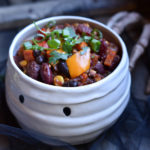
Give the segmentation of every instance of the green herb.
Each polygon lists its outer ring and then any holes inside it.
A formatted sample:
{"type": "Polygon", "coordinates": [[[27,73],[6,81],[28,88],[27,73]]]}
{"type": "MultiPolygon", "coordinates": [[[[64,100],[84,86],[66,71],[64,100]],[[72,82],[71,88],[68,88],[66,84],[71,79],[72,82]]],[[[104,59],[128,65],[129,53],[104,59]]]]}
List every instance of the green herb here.
{"type": "Polygon", "coordinates": [[[58,30],[53,30],[50,34],[50,35],[52,39],[57,38],[59,39],[60,38],[60,34],[62,34],[62,30],[60,29],[56,29],[58,30]]]}
{"type": "Polygon", "coordinates": [[[53,51],[50,53],[51,57],[50,56],[49,60],[50,65],[51,63],[56,64],[56,63],[59,59],[66,60],[67,60],[67,59],[69,55],[70,54],[63,54],[56,51],[53,51]]]}
{"type": "Polygon", "coordinates": [[[88,43],[92,38],[91,36],[85,36],[84,35],[83,40],[88,43]]]}
{"type": "Polygon", "coordinates": [[[45,48],[37,45],[33,45],[32,48],[32,50],[38,50],[43,51],[45,48]]]}
{"type": "Polygon", "coordinates": [[[42,31],[38,25],[34,22],[33,23],[35,26],[37,30],[38,30],[45,35],[47,35],[49,33],[47,32],[42,31]]]}
{"type": "Polygon", "coordinates": [[[70,53],[72,52],[72,47],[74,46],[70,40],[68,40],[64,42],[62,47],[65,52],[70,53]]]}
{"type": "Polygon", "coordinates": [[[90,43],[91,46],[93,51],[95,52],[99,52],[100,47],[101,43],[99,40],[93,39],[92,39],[90,43]]]}
{"type": "Polygon", "coordinates": [[[77,38],[73,40],[73,42],[74,46],[75,44],[79,44],[79,43],[83,42],[83,38],[79,38],[78,40],[77,38]]]}
{"type": "Polygon", "coordinates": [[[36,40],[34,39],[32,39],[32,40],[35,45],[32,45],[32,48],[30,49],[34,50],[38,50],[43,51],[45,48],[46,50],[46,48],[39,46],[36,40]]]}
{"type": "Polygon", "coordinates": [[[62,47],[65,52],[70,53],[72,52],[73,45],[74,47],[75,45],[80,43],[84,40],[81,38],[78,37],[80,36],[76,36],[73,40],[73,38],[63,38],[67,41],[64,42],[62,47]]]}
{"type": "Polygon", "coordinates": [[[40,40],[34,39],[37,43],[41,42],[45,40],[45,36],[42,34],[36,34],[34,38],[43,38],[40,40]]]}
{"type": "Polygon", "coordinates": [[[98,29],[94,28],[96,29],[93,29],[92,33],[90,34],[92,34],[92,38],[94,38],[97,34],[101,40],[103,37],[103,36],[102,32],[98,29]]]}
{"type": "Polygon", "coordinates": [[[68,37],[72,38],[76,36],[75,30],[71,27],[68,27],[64,28],[62,33],[63,35],[63,37],[68,37]]]}
{"type": "Polygon", "coordinates": [[[52,40],[48,40],[48,42],[47,42],[50,48],[57,49],[59,48],[61,43],[60,40],[56,39],[50,39],[52,40]]]}
{"type": "Polygon", "coordinates": [[[90,47],[84,47],[82,51],[81,50],[80,55],[84,55],[87,51],[89,48],[90,47]]]}
{"type": "Polygon", "coordinates": [[[56,21],[54,20],[50,21],[49,21],[46,26],[51,28],[52,27],[56,24],[56,21]]]}
{"type": "Polygon", "coordinates": [[[29,41],[25,42],[24,41],[24,45],[23,43],[25,49],[27,50],[32,49],[32,43],[29,41]]]}

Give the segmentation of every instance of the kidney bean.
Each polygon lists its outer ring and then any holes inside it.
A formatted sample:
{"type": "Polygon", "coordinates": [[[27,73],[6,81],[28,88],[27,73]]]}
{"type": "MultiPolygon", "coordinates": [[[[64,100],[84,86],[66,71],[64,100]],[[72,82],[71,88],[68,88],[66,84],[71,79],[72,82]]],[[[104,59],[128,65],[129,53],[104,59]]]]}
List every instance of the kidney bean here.
{"type": "Polygon", "coordinates": [[[53,77],[52,72],[50,68],[48,63],[44,63],[41,65],[40,74],[42,79],[44,83],[51,84],[53,83],[53,77]]]}
{"type": "Polygon", "coordinates": [[[40,65],[39,65],[34,61],[32,61],[28,63],[27,68],[27,76],[28,74],[31,78],[35,79],[38,79],[40,69],[40,65]]]}
{"type": "Polygon", "coordinates": [[[17,56],[14,56],[15,63],[16,63],[18,67],[22,67],[20,65],[20,60],[21,62],[24,58],[21,56],[15,55],[17,56]]]}
{"type": "Polygon", "coordinates": [[[103,74],[105,73],[105,70],[103,65],[99,60],[96,65],[95,64],[94,68],[98,73],[103,74]]]}
{"type": "Polygon", "coordinates": [[[76,28],[76,32],[81,34],[84,33],[88,35],[91,35],[92,29],[86,24],[78,24],[78,26],[76,28]]]}
{"type": "Polygon", "coordinates": [[[60,61],[57,65],[57,67],[59,71],[59,73],[66,76],[66,77],[70,77],[69,70],[67,65],[65,61],[60,61]]]}
{"type": "Polygon", "coordinates": [[[107,54],[107,49],[108,45],[104,39],[101,40],[100,53],[99,52],[100,56],[100,59],[104,62],[105,59],[107,54]]]}
{"type": "Polygon", "coordinates": [[[120,56],[116,55],[114,58],[114,59],[111,66],[109,68],[110,71],[112,71],[116,68],[120,61],[120,56]]]}

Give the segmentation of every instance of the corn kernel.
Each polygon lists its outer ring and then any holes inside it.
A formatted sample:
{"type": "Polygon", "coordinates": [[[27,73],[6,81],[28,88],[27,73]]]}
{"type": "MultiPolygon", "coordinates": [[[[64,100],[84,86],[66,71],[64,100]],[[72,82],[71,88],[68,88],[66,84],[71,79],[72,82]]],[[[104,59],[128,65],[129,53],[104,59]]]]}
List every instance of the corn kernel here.
{"type": "Polygon", "coordinates": [[[64,78],[60,75],[58,75],[54,77],[54,85],[58,86],[62,86],[64,83],[64,78]]]}
{"type": "Polygon", "coordinates": [[[27,66],[27,61],[25,60],[23,60],[19,62],[20,66],[23,67],[27,66]]]}

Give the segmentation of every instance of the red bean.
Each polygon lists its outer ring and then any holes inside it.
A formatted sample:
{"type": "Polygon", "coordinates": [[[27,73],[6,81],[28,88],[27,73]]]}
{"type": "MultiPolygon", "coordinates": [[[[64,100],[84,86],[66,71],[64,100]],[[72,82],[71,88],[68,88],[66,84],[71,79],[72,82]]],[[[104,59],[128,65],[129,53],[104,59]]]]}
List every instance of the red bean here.
{"type": "Polygon", "coordinates": [[[15,62],[19,68],[21,68],[20,63],[18,63],[24,59],[24,58],[20,56],[17,55],[15,56],[14,57],[15,62]]]}
{"type": "Polygon", "coordinates": [[[32,61],[28,63],[27,68],[27,75],[28,75],[32,78],[37,80],[39,75],[40,68],[40,64],[39,66],[35,61],[32,61]]]}
{"type": "Polygon", "coordinates": [[[91,35],[92,30],[88,25],[84,24],[78,24],[77,28],[76,29],[77,33],[81,33],[80,34],[84,33],[88,35],[91,35]]]}
{"type": "Polygon", "coordinates": [[[50,68],[48,63],[43,63],[41,66],[40,74],[42,79],[44,83],[51,84],[53,83],[53,77],[52,72],[50,68]]]}
{"type": "Polygon", "coordinates": [[[101,40],[100,53],[100,59],[104,62],[105,59],[107,54],[107,49],[108,45],[104,39],[101,40]]]}
{"type": "Polygon", "coordinates": [[[113,71],[117,66],[119,64],[120,60],[120,56],[116,55],[114,58],[114,59],[111,66],[110,65],[109,70],[113,71]]]}

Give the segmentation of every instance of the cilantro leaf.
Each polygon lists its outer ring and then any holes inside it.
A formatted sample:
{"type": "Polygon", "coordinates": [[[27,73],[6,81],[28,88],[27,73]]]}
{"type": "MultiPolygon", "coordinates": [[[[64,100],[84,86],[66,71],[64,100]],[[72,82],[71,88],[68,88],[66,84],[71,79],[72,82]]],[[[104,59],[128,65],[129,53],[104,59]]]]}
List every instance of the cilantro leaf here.
{"type": "Polygon", "coordinates": [[[65,52],[70,53],[72,52],[73,45],[74,47],[75,45],[80,43],[84,40],[81,38],[79,38],[79,40],[77,35],[76,38],[72,39],[74,38],[69,38],[65,40],[67,41],[64,42],[62,47],[65,52]]]}
{"type": "Polygon", "coordinates": [[[60,29],[55,29],[57,30],[53,30],[50,34],[51,38],[54,39],[55,37],[60,38],[60,34],[62,34],[62,30],[60,29]]]}
{"type": "Polygon", "coordinates": [[[56,39],[50,39],[52,40],[48,40],[48,42],[47,42],[49,47],[54,49],[58,49],[59,48],[61,43],[60,40],[56,39]]]}
{"type": "Polygon", "coordinates": [[[95,36],[95,35],[99,36],[100,40],[101,38],[102,40],[103,36],[102,32],[98,29],[94,28],[96,29],[93,29],[92,33],[90,34],[92,34],[92,38],[96,37],[95,36]]]}
{"type": "Polygon", "coordinates": [[[56,21],[54,20],[50,21],[49,21],[46,26],[51,28],[52,27],[56,24],[56,21]]]}
{"type": "Polygon", "coordinates": [[[50,53],[51,57],[49,59],[49,63],[53,63],[56,64],[56,63],[59,59],[66,60],[67,60],[67,59],[69,55],[70,54],[63,54],[56,51],[53,51],[50,53]]]}
{"type": "Polygon", "coordinates": [[[27,50],[32,49],[32,43],[29,41],[25,42],[24,41],[24,45],[23,43],[25,49],[27,50]]]}
{"type": "Polygon", "coordinates": [[[99,40],[93,39],[92,39],[90,43],[91,47],[94,52],[99,52],[100,47],[101,43],[99,40]]]}
{"type": "Polygon", "coordinates": [[[76,36],[75,30],[71,27],[67,27],[65,28],[64,28],[62,33],[64,37],[68,37],[72,38],[76,36]]]}
{"type": "Polygon", "coordinates": [[[85,36],[84,35],[83,40],[88,43],[92,38],[91,36],[85,36]]]}
{"type": "Polygon", "coordinates": [[[89,48],[90,47],[84,47],[82,51],[81,50],[80,55],[84,55],[87,51],[89,48]]]}
{"type": "Polygon", "coordinates": [[[45,48],[37,45],[33,45],[32,48],[32,50],[38,50],[43,51],[44,49],[45,48]]]}
{"type": "Polygon", "coordinates": [[[68,40],[64,42],[62,47],[65,52],[70,53],[72,52],[72,48],[74,45],[70,42],[72,41],[68,40]]]}
{"type": "Polygon", "coordinates": [[[49,32],[42,31],[38,25],[34,22],[33,23],[38,31],[39,31],[45,35],[49,34],[47,33],[49,32]]]}

